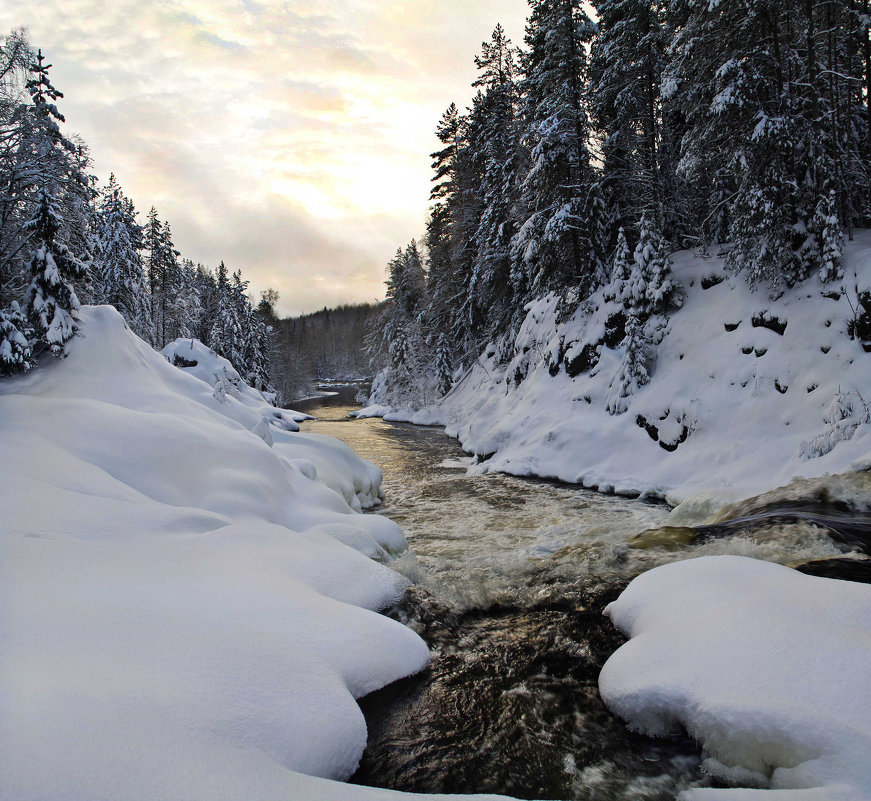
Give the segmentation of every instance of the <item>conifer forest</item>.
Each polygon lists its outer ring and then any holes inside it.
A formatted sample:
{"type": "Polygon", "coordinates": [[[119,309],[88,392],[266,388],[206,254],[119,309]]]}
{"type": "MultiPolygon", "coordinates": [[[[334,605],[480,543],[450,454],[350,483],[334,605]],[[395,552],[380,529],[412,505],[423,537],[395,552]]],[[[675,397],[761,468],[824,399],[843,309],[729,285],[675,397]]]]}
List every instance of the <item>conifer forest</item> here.
{"type": "Polygon", "coordinates": [[[726,254],[729,268],[753,286],[789,287],[811,276],[833,283],[843,277],[839,261],[844,239],[869,224],[871,149],[871,52],[868,3],[791,0],[732,2],[600,0],[591,7],[574,0],[532,1],[523,44],[515,47],[498,25],[475,57],[477,94],[467,110],[450,105],[436,127],[442,148],[432,154],[433,181],[431,213],[422,239],[399,249],[388,265],[387,304],[377,335],[391,367],[383,397],[396,402],[421,403],[421,375],[430,397],[445,393],[456,368],[469,365],[489,342],[506,356],[530,300],[557,292],[566,315],[598,289],[610,283],[625,308],[620,337],[626,336],[628,374],[643,382],[638,356],[642,322],[680,301],[670,275],[669,253],[683,249],[726,254]]]}

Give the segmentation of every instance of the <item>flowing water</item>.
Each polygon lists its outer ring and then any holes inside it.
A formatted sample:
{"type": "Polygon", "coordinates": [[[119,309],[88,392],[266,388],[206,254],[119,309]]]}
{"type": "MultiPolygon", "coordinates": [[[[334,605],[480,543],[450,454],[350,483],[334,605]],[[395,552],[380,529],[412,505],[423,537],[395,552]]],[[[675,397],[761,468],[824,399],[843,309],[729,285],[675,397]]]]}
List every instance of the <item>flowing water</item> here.
{"type": "MultiPolygon", "coordinates": [[[[717,523],[695,528],[668,524],[669,509],[663,504],[603,495],[572,486],[500,475],[467,476],[468,457],[440,430],[368,419],[351,420],[354,389],[340,389],[338,395],[298,406],[319,419],[305,423],[302,429],[336,436],[383,469],[385,502],[378,510],[401,524],[410,549],[390,566],[412,579],[413,587],[390,614],[421,633],[433,652],[432,665],[423,674],[397,683],[360,701],[369,725],[369,745],[353,782],[420,792],[500,792],[526,799],[672,799],[682,789],[712,783],[701,769],[701,754],[682,733],[654,740],[631,733],[601,704],[596,680],[603,663],[624,640],[601,612],[634,576],[660,563],[707,554],[736,553],[794,565],[813,562],[808,572],[837,575],[868,569],[851,550],[871,529],[871,519],[846,502],[834,502],[805,486],[796,498],[780,495],[753,507],[737,508],[717,523]]],[[[855,497],[871,500],[871,482],[860,483],[855,497]]]]}

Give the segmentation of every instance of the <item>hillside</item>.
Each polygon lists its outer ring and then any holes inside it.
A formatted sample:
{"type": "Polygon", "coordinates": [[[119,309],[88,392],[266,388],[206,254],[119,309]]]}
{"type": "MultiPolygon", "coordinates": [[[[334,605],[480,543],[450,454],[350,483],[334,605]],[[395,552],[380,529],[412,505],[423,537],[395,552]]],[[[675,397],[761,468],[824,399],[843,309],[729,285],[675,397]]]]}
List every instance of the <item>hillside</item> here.
{"type": "Polygon", "coordinates": [[[568,316],[554,294],[527,305],[527,315],[506,358],[491,345],[441,402],[415,411],[378,404],[377,387],[369,407],[359,414],[442,426],[479,460],[472,470],[551,477],[606,491],[667,497],[674,504],[700,492],[711,496],[713,505],[773,488],[799,475],[809,477],[871,466],[868,402],[871,398],[871,356],[850,332],[861,312],[856,293],[871,287],[871,231],[860,231],[845,249],[843,287],[821,284],[813,278],[777,293],[749,287],[744,277],[727,273],[722,256],[703,257],[686,250],[671,257],[681,305],[666,316],[654,316],[645,325],[647,383],[622,401],[623,413],[611,414],[622,355],[619,309],[604,286],[568,316]]]}

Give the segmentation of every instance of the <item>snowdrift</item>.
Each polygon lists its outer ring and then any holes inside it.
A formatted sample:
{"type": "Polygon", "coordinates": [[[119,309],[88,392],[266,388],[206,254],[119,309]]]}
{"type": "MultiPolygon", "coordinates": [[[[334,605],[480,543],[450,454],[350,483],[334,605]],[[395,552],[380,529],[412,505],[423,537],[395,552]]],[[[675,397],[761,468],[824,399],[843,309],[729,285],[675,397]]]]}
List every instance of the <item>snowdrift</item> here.
{"type": "Polygon", "coordinates": [[[666,733],[680,724],[703,745],[708,755],[705,768],[726,781],[749,789],[697,789],[681,794],[684,801],[785,798],[807,801],[866,801],[871,798],[871,697],[867,671],[871,660],[871,586],[806,576],[786,567],[743,557],[717,555],[660,566],[636,578],[606,611],[630,640],[609,659],[600,675],[600,691],[607,705],[639,731],[654,735],[666,733]]]}
{"type": "MultiPolygon", "coordinates": [[[[376,612],[404,591],[404,579],[378,562],[403,546],[402,534],[390,520],[353,511],[378,498],[380,473],[337,441],[290,432],[293,414],[276,411],[237,384],[221,389],[173,366],[135,337],[112,307],[83,308],[79,333],[64,361],[49,360],[29,375],[0,381],[0,507],[2,514],[0,576],[2,711],[0,718],[0,799],[34,799],[186,799],[305,800],[390,798],[394,794],[333,783],[352,774],[365,743],[366,727],[355,698],[426,666],[429,653],[417,634],[376,612]]],[[[198,355],[203,371],[222,366],[203,349],[198,355]]]]}
{"type": "Polygon", "coordinates": [[[358,413],[443,427],[481,461],[474,469],[555,478],[606,491],[666,497],[675,504],[702,490],[724,502],[755,494],[786,483],[795,476],[813,477],[871,466],[871,357],[860,340],[848,337],[848,329],[857,316],[857,291],[871,289],[871,231],[860,231],[845,250],[843,289],[811,279],[772,298],[767,289],[750,290],[743,277],[727,274],[721,257],[702,258],[688,251],[672,255],[674,277],[682,285],[683,305],[666,319],[654,317],[647,326],[647,337],[658,341],[648,366],[652,380],[629,399],[626,413],[611,415],[607,410],[610,389],[621,360],[620,334],[610,328],[614,307],[602,289],[565,321],[553,296],[531,303],[507,362],[499,363],[495,347],[491,347],[440,404],[413,411],[377,406],[358,413]]]}

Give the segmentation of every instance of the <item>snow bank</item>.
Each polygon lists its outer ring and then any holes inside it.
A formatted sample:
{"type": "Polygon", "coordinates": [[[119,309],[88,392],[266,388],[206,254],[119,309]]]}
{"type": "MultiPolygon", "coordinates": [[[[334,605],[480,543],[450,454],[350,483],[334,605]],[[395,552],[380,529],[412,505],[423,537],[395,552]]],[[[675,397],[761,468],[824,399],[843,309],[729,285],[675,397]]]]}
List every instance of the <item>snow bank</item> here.
{"type": "MultiPolygon", "coordinates": [[[[790,794],[770,796],[823,801],[871,799],[871,692],[868,681],[871,647],[871,586],[806,576],[786,567],[741,557],[719,555],[660,566],[636,578],[606,612],[631,639],[612,656],[601,671],[599,685],[605,703],[638,730],[657,736],[681,725],[706,748],[708,770],[739,786],[791,790],[790,794]]],[[[705,789],[686,792],[685,800],[768,798],[767,791],[744,789],[705,789]]]]}
{"type": "Polygon", "coordinates": [[[270,401],[274,399],[271,393],[264,394],[246,384],[231,363],[198,340],[181,338],[168,344],[161,352],[169,362],[212,386],[216,400],[225,402],[228,396],[232,399],[229,403],[230,407],[241,405],[268,419],[270,424],[292,431],[300,430],[296,423],[313,418],[309,415],[291,410],[275,408],[270,401]]]}
{"type": "MultiPolygon", "coordinates": [[[[267,396],[246,384],[231,363],[195,339],[177,339],[161,351],[167,360],[187,373],[195,376],[212,387],[211,399],[201,392],[199,400],[257,434],[270,446],[278,442],[280,446],[292,443],[293,447],[286,455],[282,446],[278,448],[279,454],[311,478],[316,478],[340,494],[356,512],[379,504],[382,474],[379,468],[360,458],[345,444],[333,438],[304,433],[289,438],[284,432],[299,432],[298,422],[313,418],[305,413],[272,407],[267,396]]],[[[404,542],[395,527],[382,527],[391,550],[404,548],[404,542]]]]}
{"type": "Polygon", "coordinates": [[[487,350],[455,389],[438,405],[411,412],[376,406],[363,413],[442,426],[469,452],[482,457],[475,470],[548,477],[625,494],[646,493],[678,503],[701,491],[710,501],[727,502],[784,484],[797,475],[813,477],[871,466],[871,354],[847,335],[858,290],[871,288],[871,231],[859,231],[846,249],[844,290],[811,279],[772,300],[764,288],[752,292],[743,279],[726,273],[722,257],[701,258],[688,251],[673,254],[674,273],[685,297],[682,309],[648,323],[648,337],[660,340],[650,365],[651,381],[628,400],[628,412],[611,416],[607,411],[609,391],[620,364],[619,337],[609,335],[609,320],[615,309],[599,291],[571,317],[563,320],[555,297],[549,296],[531,304],[507,362],[499,365],[495,347],[487,350]]]}
{"type": "Polygon", "coordinates": [[[232,388],[217,392],[212,361],[199,343],[192,348],[206,381],[174,367],[134,336],[111,307],[83,308],[79,332],[65,361],[48,360],[32,374],[0,381],[0,507],[2,514],[0,577],[2,708],[0,720],[0,799],[35,799],[246,799],[386,799],[394,794],[330,783],[353,773],[365,743],[366,725],[354,699],[428,664],[427,646],[409,629],[376,613],[404,592],[404,578],[371,559],[402,548],[403,537],[391,520],[355,513],[348,502],[377,499],[380,474],[349,450],[329,438],[291,433],[285,411],[268,418],[260,401],[223,366],[232,388]]]}

